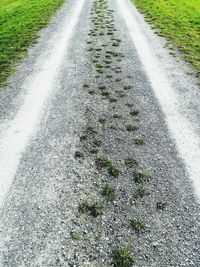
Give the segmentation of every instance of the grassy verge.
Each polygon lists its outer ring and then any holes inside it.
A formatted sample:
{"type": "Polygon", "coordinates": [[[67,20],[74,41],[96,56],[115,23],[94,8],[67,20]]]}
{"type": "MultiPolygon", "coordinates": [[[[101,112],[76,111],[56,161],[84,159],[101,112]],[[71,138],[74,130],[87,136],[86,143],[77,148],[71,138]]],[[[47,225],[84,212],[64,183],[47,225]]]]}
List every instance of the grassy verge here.
{"type": "Polygon", "coordinates": [[[36,39],[38,36],[38,31],[42,28],[46,26],[50,18],[54,13],[57,8],[65,1],[63,0],[1,0],[0,3],[0,87],[4,86],[9,75],[14,71],[17,61],[25,56],[28,48],[36,39]]]}
{"type": "Polygon", "coordinates": [[[148,21],[152,22],[154,26],[160,28],[160,34],[169,38],[170,42],[179,49],[183,53],[185,60],[193,65],[197,71],[198,78],[200,74],[200,0],[137,0],[132,0],[136,5],[145,15],[148,21]]]}

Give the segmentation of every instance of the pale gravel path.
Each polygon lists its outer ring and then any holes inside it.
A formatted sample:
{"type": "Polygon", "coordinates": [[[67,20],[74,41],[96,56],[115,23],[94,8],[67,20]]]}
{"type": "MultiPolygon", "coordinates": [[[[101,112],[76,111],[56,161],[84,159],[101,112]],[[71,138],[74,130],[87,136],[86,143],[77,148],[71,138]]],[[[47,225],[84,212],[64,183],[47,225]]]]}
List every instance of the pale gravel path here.
{"type": "MultiPolygon", "coordinates": [[[[109,0],[110,5],[114,10],[115,23],[118,37],[122,39],[120,50],[125,56],[121,63],[123,84],[112,81],[108,84],[113,88],[119,88],[125,83],[134,84],[134,90],[126,93],[126,97],[119,99],[116,105],[101,100],[98,95],[91,96],[83,88],[83,84],[88,83],[95,89],[106,80],[96,81],[94,69],[91,64],[90,54],[87,50],[88,32],[90,28],[89,15],[92,1],[70,1],[64,5],[51,25],[43,31],[39,42],[30,52],[29,58],[24,61],[17,74],[11,80],[11,87],[0,92],[1,110],[1,122],[9,123],[16,119],[25,101],[31,92],[30,87],[21,87],[28,77],[41,77],[41,83],[46,89],[47,95],[37,94],[38,100],[30,97],[30,104],[34,105],[31,113],[28,105],[24,112],[31,120],[24,120],[23,114],[18,121],[20,128],[16,127],[20,137],[19,147],[15,146],[17,138],[14,130],[10,151],[2,150],[6,156],[2,167],[0,182],[7,182],[8,189],[1,194],[0,198],[2,202],[0,228],[0,266],[5,267],[31,266],[54,267],[58,266],[101,267],[111,266],[110,251],[117,246],[129,244],[136,259],[134,266],[152,267],[181,266],[200,266],[199,215],[198,194],[199,194],[198,181],[188,170],[188,165],[191,161],[191,152],[198,157],[199,149],[193,149],[193,136],[184,135],[187,141],[185,146],[190,152],[185,154],[180,148],[182,135],[174,135],[177,126],[183,127],[181,134],[186,133],[182,118],[189,124],[189,133],[195,134],[198,144],[199,128],[200,93],[194,86],[194,79],[186,75],[187,67],[169,56],[164,48],[162,39],[155,36],[127,0],[122,4],[117,0],[109,0]],[[123,171],[119,178],[109,180],[117,189],[117,198],[114,204],[105,205],[105,214],[100,218],[92,219],[77,212],[77,206],[84,199],[94,199],[103,202],[100,193],[108,178],[106,174],[95,169],[94,157],[87,153],[94,138],[80,144],[79,139],[87,127],[92,125],[98,128],[97,138],[102,139],[102,153],[109,155],[123,171]],[[137,187],[132,180],[131,172],[124,167],[123,160],[130,155],[136,156],[141,168],[150,171],[154,178],[146,185],[151,193],[143,200],[134,201],[132,197],[137,187]],[[167,97],[165,97],[165,107],[161,95],[156,91],[159,84],[155,82],[152,87],[150,81],[155,69],[145,72],[151,67],[146,62],[150,52],[154,63],[159,68],[158,79],[160,79],[160,71],[164,74],[178,102],[170,107],[167,97]],[[124,131],[125,125],[131,121],[126,103],[132,103],[140,110],[139,119],[139,129],[136,136],[142,136],[146,144],[138,149],[132,146],[133,136],[124,131]],[[139,237],[130,229],[128,221],[136,214],[144,217],[149,226],[148,232],[139,237]],[[122,14],[126,5],[130,7],[130,19],[126,22],[131,26],[133,15],[140,24],[134,36],[137,40],[135,46],[122,14]],[[65,51],[64,44],[70,34],[68,30],[73,14],[80,12],[80,17],[74,16],[74,31],[70,33],[72,38],[65,51]],[[50,69],[51,77],[46,80],[41,76],[44,64],[53,63],[50,69]],[[87,157],[79,162],[74,159],[74,153],[77,149],[83,150],[87,157]],[[163,212],[155,211],[157,201],[166,202],[166,207],[163,212]],[[73,240],[71,234],[74,230],[84,235],[81,241],[73,240]],[[139,38],[145,41],[147,57],[142,58],[143,51],[138,42],[139,38]],[[123,119],[116,122],[112,117],[117,110],[123,115],[123,119]],[[108,120],[104,128],[98,124],[98,120],[103,116],[108,120]],[[59,34],[64,47],[55,46],[59,34]],[[50,61],[52,55],[56,59],[56,53],[60,54],[59,62],[50,61]],[[170,125],[170,120],[179,118],[179,124],[170,125]],[[110,128],[111,124],[120,128],[117,132],[110,128]],[[20,144],[22,136],[26,140],[20,144]],[[35,100],[39,108],[33,104],[35,100]],[[44,60],[40,61],[43,54],[44,60]],[[128,79],[129,74],[133,77],[128,79]]],[[[2,127],[0,142],[6,137],[2,127]]],[[[193,167],[199,168],[198,161],[193,167]]],[[[5,155],[1,153],[0,160],[5,155]]]]}

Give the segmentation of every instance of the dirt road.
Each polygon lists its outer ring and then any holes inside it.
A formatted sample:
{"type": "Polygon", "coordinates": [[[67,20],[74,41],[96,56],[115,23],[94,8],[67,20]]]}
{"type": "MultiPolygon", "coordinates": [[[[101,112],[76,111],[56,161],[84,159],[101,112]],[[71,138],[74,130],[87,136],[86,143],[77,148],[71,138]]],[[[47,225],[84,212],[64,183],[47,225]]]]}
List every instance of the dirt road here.
{"type": "Polygon", "coordinates": [[[195,79],[190,75],[188,67],[177,57],[173,58],[169,53],[162,38],[155,35],[129,0],[75,0],[67,1],[49,26],[41,34],[40,40],[30,51],[29,56],[19,67],[16,74],[11,78],[9,87],[0,92],[0,209],[0,266],[11,267],[88,266],[92,267],[121,266],[165,267],[170,266],[200,266],[200,229],[199,225],[200,173],[200,126],[199,122],[200,106],[200,92],[195,86],[195,79]],[[126,247],[130,255],[124,258],[118,253],[126,247]]]}

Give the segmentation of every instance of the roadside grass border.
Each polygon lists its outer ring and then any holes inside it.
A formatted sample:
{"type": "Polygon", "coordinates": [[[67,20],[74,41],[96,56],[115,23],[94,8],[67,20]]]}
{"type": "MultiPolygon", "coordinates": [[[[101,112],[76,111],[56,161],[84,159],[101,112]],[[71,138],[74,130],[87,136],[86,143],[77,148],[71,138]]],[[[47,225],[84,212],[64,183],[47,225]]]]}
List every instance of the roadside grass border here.
{"type": "Polygon", "coordinates": [[[196,75],[199,80],[200,78],[200,2],[197,0],[138,0],[132,0],[140,12],[144,14],[145,20],[154,28],[158,29],[156,32],[157,34],[166,38],[168,44],[172,44],[174,48],[169,47],[170,49],[170,53],[172,53],[173,49],[178,49],[182,54],[185,61],[191,64],[196,71],[196,75]]]}
{"type": "Polygon", "coordinates": [[[37,41],[37,39],[39,36],[39,31],[43,28],[48,25],[50,18],[54,15],[56,10],[63,4],[65,0],[20,0],[16,1],[12,0],[1,0],[0,7],[0,87],[6,86],[8,77],[15,71],[17,64],[22,59],[27,56],[28,48],[37,41]]]}

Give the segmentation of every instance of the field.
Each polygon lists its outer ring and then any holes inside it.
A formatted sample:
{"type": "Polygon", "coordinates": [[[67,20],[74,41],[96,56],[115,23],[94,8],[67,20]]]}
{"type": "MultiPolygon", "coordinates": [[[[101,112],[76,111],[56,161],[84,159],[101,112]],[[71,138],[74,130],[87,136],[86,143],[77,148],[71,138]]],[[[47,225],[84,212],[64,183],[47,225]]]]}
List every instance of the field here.
{"type": "Polygon", "coordinates": [[[197,75],[200,75],[200,0],[137,0],[133,0],[137,7],[144,13],[147,20],[160,29],[160,35],[167,37],[173,45],[183,52],[185,60],[193,65],[197,71],[197,75]]]}
{"type": "Polygon", "coordinates": [[[9,76],[14,70],[17,62],[26,55],[28,47],[37,39],[38,35],[38,31],[42,28],[46,26],[50,18],[54,13],[57,8],[65,1],[63,0],[1,0],[0,3],[0,87],[6,85],[6,80],[9,76]]]}

